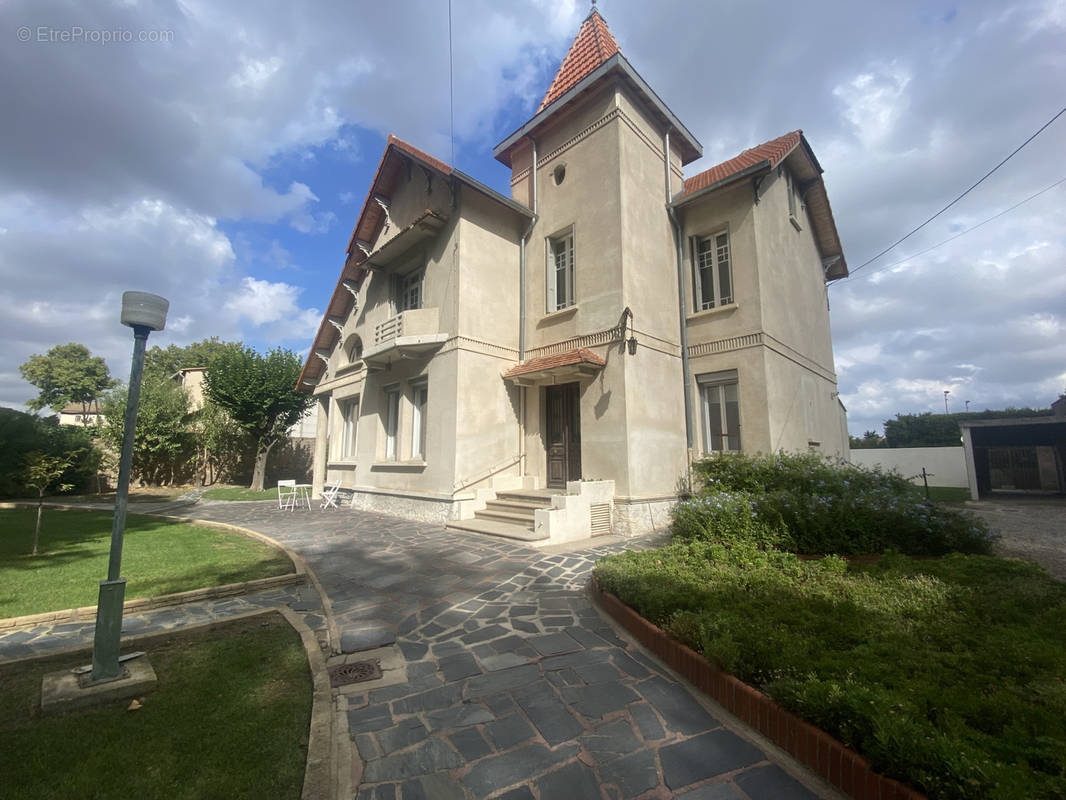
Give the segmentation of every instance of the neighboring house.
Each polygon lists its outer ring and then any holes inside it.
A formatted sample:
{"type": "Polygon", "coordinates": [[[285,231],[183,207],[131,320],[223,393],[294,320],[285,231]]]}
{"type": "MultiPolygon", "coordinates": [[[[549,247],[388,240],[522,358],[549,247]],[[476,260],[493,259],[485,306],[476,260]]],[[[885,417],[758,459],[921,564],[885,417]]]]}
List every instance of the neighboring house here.
{"type": "Polygon", "coordinates": [[[90,406],[90,412],[85,414],[85,407],[80,403],[69,403],[58,412],[58,424],[76,426],[93,426],[103,424],[105,419],[99,408],[98,402],[94,401],[90,406]]]}
{"type": "Polygon", "coordinates": [[[685,180],[682,167],[702,156],[701,145],[623,57],[602,17],[594,9],[585,21],[534,117],[494,148],[494,156],[512,170],[510,199],[391,135],[349,243],[348,256],[300,379],[319,399],[314,484],[339,480],[355,491],[353,505],[542,543],[609,531],[627,534],[662,526],[691,458],[706,453],[817,449],[831,455],[847,455],[847,431],[835,379],[826,283],[848,274],[818,162],[801,131],[787,134],[685,180]]]}
{"type": "MultiPolygon", "coordinates": [[[[178,370],[170,378],[181,385],[186,391],[189,401],[189,408],[191,412],[199,411],[204,406],[204,392],[203,385],[206,367],[189,367],[178,370]]],[[[312,408],[301,420],[289,430],[289,437],[295,439],[314,439],[317,419],[312,408]]]]}
{"type": "Polygon", "coordinates": [[[1066,394],[1051,404],[1052,415],[1048,416],[963,420],[958,423],[962,431],[967,475],[972,500],[977,500],[998,492],[1036,494],[1061,494],[1066,492],[1066,394]]]}

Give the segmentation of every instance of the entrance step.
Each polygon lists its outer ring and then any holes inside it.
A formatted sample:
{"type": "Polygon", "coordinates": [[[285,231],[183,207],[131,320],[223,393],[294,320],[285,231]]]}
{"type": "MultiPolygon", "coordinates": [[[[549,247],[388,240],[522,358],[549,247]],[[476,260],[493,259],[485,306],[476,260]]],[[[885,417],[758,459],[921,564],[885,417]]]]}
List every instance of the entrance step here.
{"type": "Polygon", "coordinates": [[[547,534],[538,534],[533,531],[532,524],[527,526],[490,519],[474,518],[476,519],[454,520],[448,523],[446,527],[451,530],[479,533],[487,535],[529,543],[546,542],[548,538],[547,534]]]}
{"type": "Polygon", "coordinates": [[[538,489],[536,490],[510,490],[497,492],[496,501],[516,502],[526,504],[532,504],[537,507],[544,508],[550,507],[553,495],[565,494],[565,489],[538,489]]]}

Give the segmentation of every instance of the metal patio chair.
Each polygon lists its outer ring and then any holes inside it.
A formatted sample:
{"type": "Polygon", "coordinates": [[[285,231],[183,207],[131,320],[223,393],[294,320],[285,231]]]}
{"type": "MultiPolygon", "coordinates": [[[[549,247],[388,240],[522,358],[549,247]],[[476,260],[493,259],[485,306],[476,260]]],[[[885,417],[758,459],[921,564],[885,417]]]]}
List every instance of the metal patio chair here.
{"type": "Polygon", "coordinates": [[[295,510],[298,493],[296,489],[296,481],[294,480],[280,480],[277,482],[279,510],[295,510]]]}

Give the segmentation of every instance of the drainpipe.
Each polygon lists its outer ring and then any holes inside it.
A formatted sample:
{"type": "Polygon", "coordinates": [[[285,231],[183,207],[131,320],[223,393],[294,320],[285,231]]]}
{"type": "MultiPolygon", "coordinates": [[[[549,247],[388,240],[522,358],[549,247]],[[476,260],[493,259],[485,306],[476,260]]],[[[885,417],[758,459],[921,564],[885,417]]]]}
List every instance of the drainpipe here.
{"type": "MultiPolygon", "coordinates": [[[[520,241],[519,287],[519,361],[525,361],[526,351],[526,246],[538,219],[537,208],[537,166],[538,162],[536,140],[532,136],[528,137],[532,147],[532,163],[531,170],[532,192],[532,206],[533,216],[520,241]]],[[[525,476],[525,443],[527,387],[519,387],[519,458],[520,474],[525,476]]]]}
{"type": "Polygon", "coordinates": [[[682,245],[682,228],[672,204],[669,137],[671,129],[667,128],[664,138],[666,207],[672,225],[675,242],[678,285],[678,301],[680,328],[680,341],[683,378],[683,392],[687,448],[690,455],[694,447],[694,428],[691,395],[691,379],[689,365],[687,325],[686,319],[687,297],[682,245]]]}

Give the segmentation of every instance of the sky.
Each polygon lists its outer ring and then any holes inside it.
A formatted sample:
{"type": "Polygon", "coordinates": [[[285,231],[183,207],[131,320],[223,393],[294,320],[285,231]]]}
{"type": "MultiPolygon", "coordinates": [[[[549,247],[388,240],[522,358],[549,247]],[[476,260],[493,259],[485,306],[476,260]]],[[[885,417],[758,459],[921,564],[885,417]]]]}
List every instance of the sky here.
{"type": "MultiPolygon", "coordinates": [[[[587,2],[536,0],[452,0],[453,93],[449,91],[449,20],[446,0],[276,2],[272,0],[137,2],[6,0],[0,4],[0,334],[0,405],[19,408],[37,393],[17,369],[31,355],[74,340],[106,358],[114,377],[127,378],[133,337],[118,322],[122,290],[160,293],[172,303],[166,329],[150,337],[149,345],[184,344],[212,336],[306,353],[343,263],[347,241],[390,131],[508,195],[509,171],[491,157],[492,147],[532,116],[589,7],[587,2]]],[[[852,434],[875,429],[898,413],[943,412],[946,389],[950,411],[1048,406],[1066,387],[1066,182],[971,232],[964,232],[1066,177],[1066,114],[965,198],[893,251],[860,270],[856,268],[936,212],[1002,160],[1066,105],[1066,0],[943,2],[932,0],[809,2],[604,0],[597,5],[628,60],[703,144],[705,157],[686,168],[686,177],[795,128],[802,128],[821,165],[852,277],[829,289],[837,375],[852,434]]]]}

